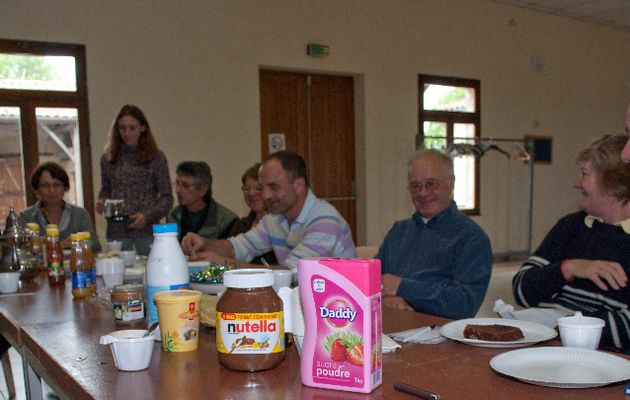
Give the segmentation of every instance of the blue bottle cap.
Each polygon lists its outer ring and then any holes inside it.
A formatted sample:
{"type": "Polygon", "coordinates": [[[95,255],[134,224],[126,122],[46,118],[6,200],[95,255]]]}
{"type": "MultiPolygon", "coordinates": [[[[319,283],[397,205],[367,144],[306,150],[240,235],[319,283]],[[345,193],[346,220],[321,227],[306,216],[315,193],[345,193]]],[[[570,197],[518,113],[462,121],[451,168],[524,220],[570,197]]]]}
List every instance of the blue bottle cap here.
{"type": "Polygon", "coordinates": [[[166,224],[154,224],[153,227],[153,233],[155,234],[168,233],[176,233],[178,232],[178,228],[176,223],[170,223],[166,224]]]}

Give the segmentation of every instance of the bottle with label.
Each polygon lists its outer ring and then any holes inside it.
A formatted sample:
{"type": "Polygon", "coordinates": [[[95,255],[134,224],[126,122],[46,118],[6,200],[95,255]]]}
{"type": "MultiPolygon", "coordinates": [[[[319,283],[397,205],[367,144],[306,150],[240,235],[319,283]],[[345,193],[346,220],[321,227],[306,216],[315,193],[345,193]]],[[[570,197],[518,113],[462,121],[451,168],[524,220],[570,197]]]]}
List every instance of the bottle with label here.
{"type": "Polygon", "coordinates": [[[71,244],[70,267],[72,279],[72,294],[74,298],[85,298],[91,294],[91,283],[89,267],[89,262],[87,259],[87,255],[84,250],[82,235],[79,233],[73,233],[71,236],[71,244]]]}
{"type": "Polygon", "coordinates": [[[47,260],[48,278],[50,286],[60,285],[65,283],[65,277],[63,265],[63,254],[59,240],[59,232],[57,228],[51,227],[47,227],[47,260]]]}
{"type": "Polygon", "coordinates": [[[36,264],[36,268],[42,268],[44,265],[43,257],[44,255],[44,247],[42,239],[40,235],[40,228],[39,224],[35,223],[27,223],[27,226],[30,232],[30,249],[33,256],[36,264]]]}
{"type": "Polygon", "coordinates": [[[86,231],[78,233],[81,235],[82,244],[86,258],[87,268],[89,272],[89,276],[91,284],[90,288],[90,292],[94,295],[97,291],[96,276],[96,267],[95,260],[93,252],[92,247],[91,233],[86,231]]]}
{"type": "Polygon", "coordinates": [[[189,275],[187,261],[177,239],[178,229],[177,224],[173,223],[169,224],[153,224],[154,241],[147,261],[146,272],[147,296],[147,318],[149,325],[158,321],[158,317],[157,308],[153,298],[155,293],[166,290],[189,289],[189,275]]]}

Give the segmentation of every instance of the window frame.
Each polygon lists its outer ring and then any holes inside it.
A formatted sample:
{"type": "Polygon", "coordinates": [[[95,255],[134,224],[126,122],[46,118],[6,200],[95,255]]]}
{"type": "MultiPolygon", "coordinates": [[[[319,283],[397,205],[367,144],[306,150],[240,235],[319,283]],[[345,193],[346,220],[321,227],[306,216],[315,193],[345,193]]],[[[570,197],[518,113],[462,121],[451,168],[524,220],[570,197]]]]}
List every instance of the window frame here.
{"type": "MultiPolygon", "coordinates": [[[[418,115],[418,133],[416,137],[416,149],[423,148],[425,139],[424,128],[425,121],[432,122],[440,122],[446,124],[446,146],[453,144],[454,134],[454,124],[458,123],[467,124],[471,124],[475,126],[475,132],[474,139],[478,141],[481,137],[481,124],[480,117],[481,113],[480,90],[480,80],[441,76],[422,74],[418,74],[418,81],[419,110],[418,115]],[[425,110],[424,105],[424,85],[431,84],[458,87],[464,87],[474,89],[475,93],[475,112],[469,112],[425,110]]],[[[462,212],[468,215],[480,215],[480,195],[479,190],[480,184],[480,160],[475,156],[474,171],[475,169],[474,190],[475,207],[470,209],[461,209],[462,212]]]]}
{"type": "Polygon", "coordinates": [[[20,40],[0,39],[0,53],[47,56],[71,56],[75,58],[76,78],[76,91],[58,91],[36,90],[10,89],[0,88],[0,105],[5,106],[16,107],[20,109],[20,121],[24,179],[24,184],[27,204],[34,204],[37,198],[29,183],[29,178],[32,172],[39,164],[39,155],[37,129],[36,108],[73,108],[77,110],[81,159],[81,175],[83,187],[84,206],[94,222],[94,202],[88,102],[87,90],[86,53],[84,45],[20,40]]]}

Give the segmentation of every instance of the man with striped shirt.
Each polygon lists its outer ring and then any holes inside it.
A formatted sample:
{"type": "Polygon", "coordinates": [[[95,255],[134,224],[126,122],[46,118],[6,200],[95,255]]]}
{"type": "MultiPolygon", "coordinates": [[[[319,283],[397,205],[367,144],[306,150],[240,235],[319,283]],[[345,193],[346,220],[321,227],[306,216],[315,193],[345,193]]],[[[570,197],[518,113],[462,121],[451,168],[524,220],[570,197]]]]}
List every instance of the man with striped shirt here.
{"type": "Polygon", "coordinates": [[[259,223],[247,232],[225,240],[206,240],[195,234],[189,233],[182,242],[183,250],[193,258],[222,263],[233,263],[242,268],[255,268],[260,266],[247,263],[252,259],[273,249],[280,265],[271,268],[288,268],[293,271],[295,280],[297,272],[297,261],[304,257],[356,257],[356,252],[350,229],[347,223],[334,207],[324,200],[318,199],[310,189],[305,162],[301,156],[289,151],[280,151],[269,156],[260,169],[259,180],[263,199],[270,213],[264,216],[259,223]]]}

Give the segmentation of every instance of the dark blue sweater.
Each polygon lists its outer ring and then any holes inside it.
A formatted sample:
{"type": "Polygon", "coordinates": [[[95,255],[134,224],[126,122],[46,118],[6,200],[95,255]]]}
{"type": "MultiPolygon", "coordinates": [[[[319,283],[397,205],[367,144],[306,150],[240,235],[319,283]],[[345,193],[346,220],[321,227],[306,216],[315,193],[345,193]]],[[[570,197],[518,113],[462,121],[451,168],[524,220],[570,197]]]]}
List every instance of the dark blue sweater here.
{"type": "Polygon", "coordinates": [[[396,222],[388,233],[376,257],[382,260],[382,274],[387,273],[402,277],[397,295],[403,298],[417,311],[455,319],[473,317],[477,312],[485,296],[490,278],[492,265],[492,252],[488,237],[476,223],[458,210],[456,204],[452,203],[450,207],[425,223],[417,212],[408,219],[396,222]]]}
{"type": "Polygon", "coordinates": [[[576,278],[571,282],[565,281],[560,270],[560,263],[565,259],[582,259],[612,261],[620,263],[630,277],[630,234],[626,233],[622,227],[595,221],[590,229],[585,223],[586,212],[579,212],[563,217],[549,232],[540,246],[524,264],[513,280],[513,290],[517,302],[526,307],[559,305],[571,310],[580,311],[585,315],[603,319],[606,323],[599,346],[619,348],[626,353],[630,352],[630,286],[616,290],[611,288],[607,291],[602,290],[589,280],[576,278]]]}

